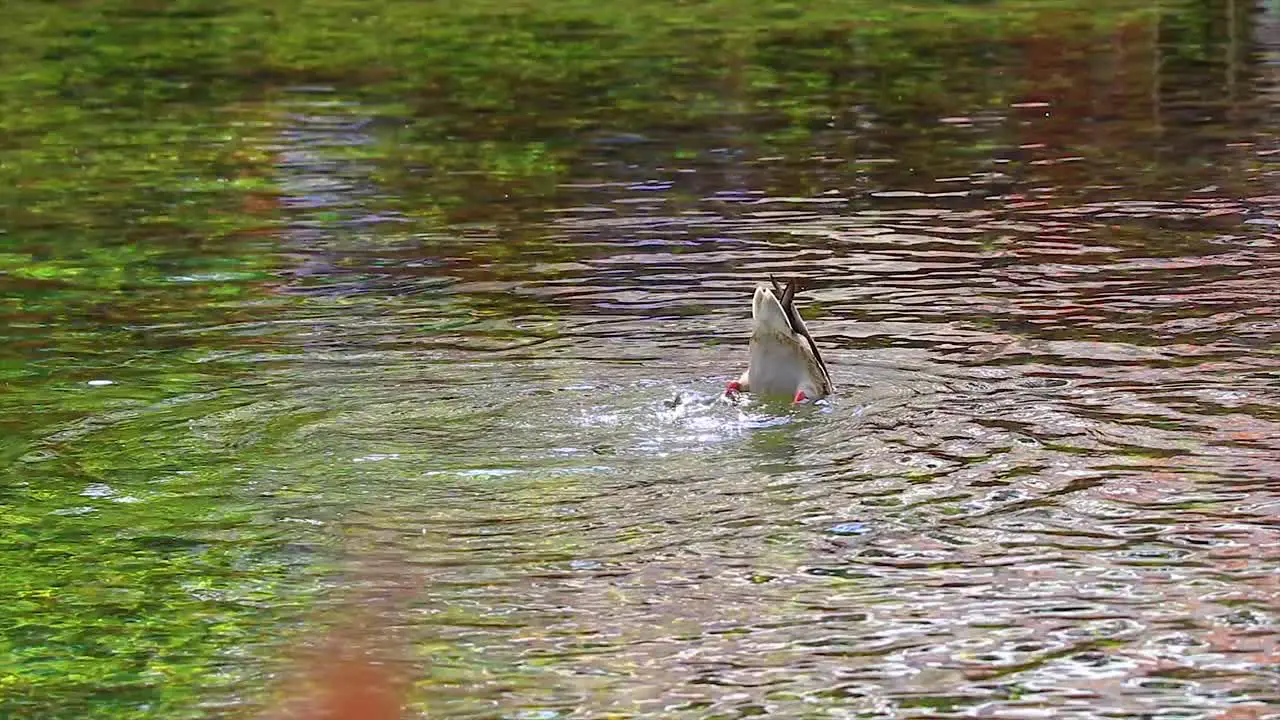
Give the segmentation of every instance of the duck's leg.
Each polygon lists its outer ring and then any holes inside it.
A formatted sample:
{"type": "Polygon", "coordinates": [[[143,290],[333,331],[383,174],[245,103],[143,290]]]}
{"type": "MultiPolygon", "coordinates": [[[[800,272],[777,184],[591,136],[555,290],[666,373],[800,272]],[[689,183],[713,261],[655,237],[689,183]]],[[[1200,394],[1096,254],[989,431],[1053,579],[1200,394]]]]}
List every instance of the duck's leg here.
{"type": "Polygon", "coordinates": [[[726,385],[724,393],[724,397],[731,400],[736,399],[738,394],[749,391],[748,377],[748,373],[744,372],[737,380],[730,381],[726,385]]]}

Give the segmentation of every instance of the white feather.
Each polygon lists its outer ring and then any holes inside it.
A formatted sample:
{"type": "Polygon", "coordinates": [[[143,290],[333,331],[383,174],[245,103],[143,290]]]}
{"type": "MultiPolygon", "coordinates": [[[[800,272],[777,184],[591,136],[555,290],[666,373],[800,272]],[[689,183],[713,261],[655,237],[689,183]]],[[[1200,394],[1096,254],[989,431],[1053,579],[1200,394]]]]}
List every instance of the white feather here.
{"type": "Polygon", "coordinates": [[[748,369],[739,381],[742,390],[764,395],[781,395],[792,397],[802,391],[807,399],[819,399],[831,393],[833,388],[820,360],[801,332],[807,333],[807,329],[797,313],[792,316],[802,332],[795,330],[780,300],[768,284],[760,283],[755,290],[752,306],[753,333],[750,341],[748,369]]]}

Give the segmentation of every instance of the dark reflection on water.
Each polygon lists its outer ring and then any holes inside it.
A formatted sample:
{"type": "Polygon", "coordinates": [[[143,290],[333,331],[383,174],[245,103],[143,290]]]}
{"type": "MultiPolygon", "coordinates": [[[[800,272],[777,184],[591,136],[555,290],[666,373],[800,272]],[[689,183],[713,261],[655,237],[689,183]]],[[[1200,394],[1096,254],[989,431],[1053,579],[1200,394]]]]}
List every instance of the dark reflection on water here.
{"type": "Polygon", "coordinates": [[[146,319],[151,334],[190,341],[188,362],[223,374],[180,393],[37,428],[24,463],[54,462],[75,481],[28,503],[72,526],[78,515],[166,501],[160,473],[210,513],[170,528],[153,516],[98,520],[118,532],[140,522],[164,543],[222,543],[233,553],[217,601],[269,609],[268,630],[223,636],[214,703],[249,703],[265,685],[275,637],[304,615],[291,592],[335,603],[352,589],[397,597],[381,629],[413,643],[398,658],[422,678],[414,699],[434,717],[743,717],[1147,716],[1260,717],[1280,699],[1280,389],[1277,363],[1280,195],[1274,179],[1275,19],[1262,14],[1202,64],[1174,54],[1157,73],[1151,67],[1189,31],[1176,12],[1090,48],[1038,36],[990,51],[1000,73],[1027,66],[1027,94],[999,107],[878,108],[834,116],[806,153],[776,155],[763,138],[774,114],[728,118],[748,128],[649,128],[584,133],[554,190],[534,199],[488,197],[479,180],[423,167],[399,168],[401,186],[380,176],[395,161],[396,126],[336,88],[281,92],[256,143],[274,157],[282,229],[270,238],[281,262],[269,293],[217,317],[146,319]],[[801,409],[710,402],[742,365],[751,286],[772,272],[810,279],[806,312],[841,393],[828,405],[801,409]],[[405,209],[423,189],[472,197],[440,226],[413,219],[405,209]],[[672,164],[672,148],[692,149],[686,163],[672,164]],[[255,585],[266,566],[282,584],[255,585]]]}

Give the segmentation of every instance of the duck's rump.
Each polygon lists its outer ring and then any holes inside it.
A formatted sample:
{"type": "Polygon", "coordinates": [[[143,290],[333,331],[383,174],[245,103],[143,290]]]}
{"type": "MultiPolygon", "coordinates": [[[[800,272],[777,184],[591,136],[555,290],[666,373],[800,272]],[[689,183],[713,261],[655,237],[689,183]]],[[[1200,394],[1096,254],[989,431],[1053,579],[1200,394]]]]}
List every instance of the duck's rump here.
{"type": "Polygon", "coordinates": [[[818,347],[807,328],[794,303],[795,296],[801,288],[799,280],[795,278],[788,278],[785,288],[779,285],[776,279],[771,276],[770,281],[773,287],[775,296],[779,299],[779,303],[783,310],[790,330],[806,345],[809,352],[804,353],[802,348],[797,347],[802,356],[809,355],[812,359],[804,358],[806,362],[812,362],[819,372],[828,392],[834,388],[818,347]]]}
{"type": "Polygon", "coordinates": [[[767,332],[752,335],[749,349],[749,384],[752,392],[768,395],[782,395],[791,396],[804,386],[812,383],[814,373],[821,368],[812,360],[805,346],[798,342],[796,337],[767,332]]]}

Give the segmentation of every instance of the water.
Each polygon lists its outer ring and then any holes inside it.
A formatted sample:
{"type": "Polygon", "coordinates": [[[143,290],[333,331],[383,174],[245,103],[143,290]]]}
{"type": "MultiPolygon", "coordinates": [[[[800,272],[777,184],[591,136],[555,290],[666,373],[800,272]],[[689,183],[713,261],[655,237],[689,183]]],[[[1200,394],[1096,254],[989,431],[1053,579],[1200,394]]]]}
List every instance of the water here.
{"type": "MultiPolygon", "coordinates": [[[[91,72],[144,35],[177,59],[74,97],[43,96],[25,137],[3,150],[10,208],[3,226],[3,480],[0,484],[0,715],[19,717],[241,717],[266,703],[294,654],[357,616],[360,636],[413,679],[412,706],[431,717],[1273,717],[1280,702],[1280,363],[1277,359],[1280,197],[1275,178],[1275,11],[1232,3],[1183,3],[1096,14],[1085,32],[1078,2],[1040,11],[950,7],[943,19],[879,18],[894,44],[778,8],[737,20],[677,15],[663,29],[641,32],[605,11],[575,27],[554,15],[580,7],[441,20],[440,37],[493,37],[495,60],[443,46],[439,85],[408,87],[360,54],[364,37],[324,2],[287,32],[337,32],[346,56],[315,58],[281,33],[258,74],[192,64],[220,38],[263,32],[243,10],[144,11],[102,2],[86,20],[49,11],[49,28],[92,27],[98,43],[29,61],[42,72],[91,72]],[[811,281],[801,303],[839,391],[831,402],[807,407],[714,401],[744,364],[751,287],[772,272],[811,281]],[[630,50],[582,59],[600,36],[630,50]]],[[[417,12],[391,3],[388,24],[417,12]]]]}

